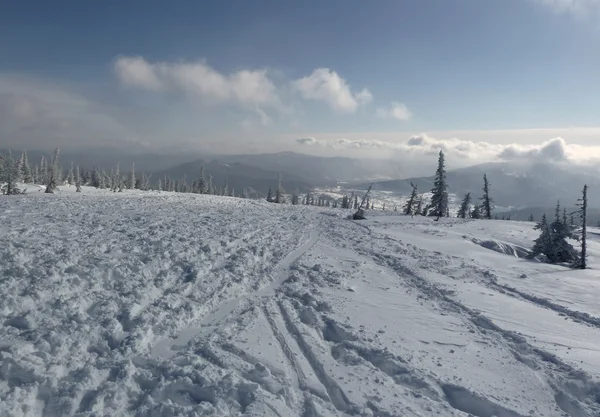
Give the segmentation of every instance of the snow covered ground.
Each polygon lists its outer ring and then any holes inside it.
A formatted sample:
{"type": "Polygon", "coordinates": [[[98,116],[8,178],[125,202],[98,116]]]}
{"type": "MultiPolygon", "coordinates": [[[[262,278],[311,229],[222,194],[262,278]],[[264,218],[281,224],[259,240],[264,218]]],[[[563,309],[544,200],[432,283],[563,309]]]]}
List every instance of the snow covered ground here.
{"type": "MultiPolygon", "coordinates": [[[[224,197],[145,192],[110,193],[87,188],[80,194],[68,187],[52,196],[31,190],[22,196],[0,198],[0,416],[205,416],[462,416],[489,417],[549,416],[600,417],[600,277],[596,269],[576,271],[521,259],[519,255],[536,236],[531,224],[520,222],[414,218],[375,212],[363,223],[345,220],[348,211],[283,205],[224,197]]],[[[600,266],[600,230],[590,230],[590,266],[600,266]]]]}

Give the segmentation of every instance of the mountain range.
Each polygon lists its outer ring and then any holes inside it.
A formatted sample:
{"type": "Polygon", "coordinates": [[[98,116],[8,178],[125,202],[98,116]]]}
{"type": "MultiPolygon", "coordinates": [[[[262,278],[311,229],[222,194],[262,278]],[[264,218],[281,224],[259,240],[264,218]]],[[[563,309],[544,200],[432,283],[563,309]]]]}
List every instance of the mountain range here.
{"type": "MultiPolygon", "coordinates": [[[[482,164],[447,172],[447,181],[449,188],[449,192],[456,195],[460,198],[469,191],[475,200],[483,193],[483,175],[486,174],[490,183],[490,192],[496,205],[500,208],[520,209],[526,207],[553,207],[558,200],[568,205],[574,205],[580,196],[584,183],[589,186],[589,206],[600,207],[600,171],[595,167],[544,162],[527,163],[521,162],[500,162],[482,164]]],[[[392,192],[405,195],[411,193],[411,183],[416,184],[420,192],[426,192],[432,190],[434,176],[395,180],[377,181],[373,183],[373,189],[392,192]]],[[[359,189],[365,189],[370,184],[365,182],[353,186],[359,189]]]]}
{"type": "MultiPolygon", "coordinates": [[[[239,193],[246,187],[250,187],[256,191],[256,195],[265,196],[270,187],[276,187],[278,177],[281,173],[284,189],[290,192],[296,189],[302,193],[318,188],[341,187],[341,190],[366,189],[372,182],[374,189],[404,196],[411,192],[411,183],[417,184],[419,192],[429,192],[433,185],[433,176],[406,178],[402,179],[401,162],[393,160],[363,159],[336,157],[321,157],[290,152],[266,154],[212,155],[176,152],[168,155],[150,154],[114,154],[107,150],[99,149],[84,153],[61,153],[61,162],[66,170],[72,161],[83,168],[90,169],[94,166],[109,170],[120,163],[122,172],[127,172],[133,162],[136,166],[136,172],[152,173],[152,178],[156,181],[166,175],[175,180],[186,177],[189,183],[197,178],[203,166],[206,176],[211,175],[215,186],[222,187],[225,183],[239,193]]],[[[512,161],[506,162],[486,163],[448,171],[447,177],[450,192],[460,198],[469,191],[475,200],[482,194],[483,174],[487,174],[490,184],[490,190],[498,210],[528,213],[527,208],[536,207],[544,211],[555,206],[557,198],[566,206],[574,206],[585,183],[589,186],[589,208],[600,208],[600,170],[596,167],[565,163],[512,161]]],[[[28,153],[30,162],[38,164],[42,153],[33,151],[28,153]]],[[[19,152],[12,152],[17,158],[19,152]]]]}

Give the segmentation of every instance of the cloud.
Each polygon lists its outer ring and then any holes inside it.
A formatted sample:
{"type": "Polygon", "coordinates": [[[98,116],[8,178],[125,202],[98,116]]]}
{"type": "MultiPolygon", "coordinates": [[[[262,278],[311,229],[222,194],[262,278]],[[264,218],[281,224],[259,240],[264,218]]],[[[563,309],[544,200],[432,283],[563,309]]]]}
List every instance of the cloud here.
{"type": "Polygon", "coordinates": [[[563,138],[556,138],[545,142],[540,145],[532,145],[526,146],[513,144],[509,145],[498,155],[500,159],[506,160],[525,159],[529,159],[553,161],[569,161],[569,146],[563,138]]]}
{"type": "Polygon", "coordinates": [[[392,102],[389,107],[385,108],[379,108],[375,111],[377,116],[383,118],[391,118],[396,119],[402,121],[406,121],[412,119],[412,114],[409,110],[405,104],[398,102],[392,102]]]}
{"type": "Polygon", "coordinates": [[[279,106],[279,100],[275,86],[264,69],[258,70],[241,70],[227,74],[222,74],[202,61],[191,63],[186,62],[174,63],[161,62],[149,63],[142,57],[131,57],[121,56],[114,61],[114,70],[117,77],[123,84],[145,90],[178,92],[203,99],[207,103],[215,104],[224,103],[236,103],[254,108],[258,105],[267,106],[279,106]]]}
{"type": "Polygon", "coordinates": [[[150,90],[159,90],[163,88],[163,84],[157,75],[153,67],[141,57],[120,57],[114,61],[114,69],[120,81],[128,85],[150,90]]]}
{"type": "Polygon", "coordinates": [[[529,0],[547,7],[557,13],[571,13],[582,17],[589,16],[591,12],[600,13],[600,0],[529,0]]]}
{"type": "Polygon", "coordinates": [[[350,87],[344,79],[339,76],[336,72],[326,68],[318,68],[313,71],[311,75],[299,79],[292,82],[292,88],[300,94],[305,99],[326,102],[334,111],[343,112],[354,113],[359,106],[370,103],[373,99],[372,95],[366,88],[358,92],[352,92],[350,87]]]}
{"type": "Polygon", "coordinates": [[[0,144],[17,148],[46,149],[59,145],[64,146],[81,147],[93,145],[131,145],[142,142],[111,113],[110,108],[94,102],[68,89],[38,79],[0,75],[0,144]]]}
{"type": "Polygon", "coordinates": [[[310,145],[317,144],[317,139],[313,137],[303,137],[305,138],[300,138],[296,139],[296,142],[302,145],[310,145]]]}
{"type": "Polygon", "coordinates": [[[443,139],[437,139],[424,134],[410,136],[406,141],[383,140],[377,139],[350,139],[346,138],[320,139],[309,137],[295,140],[298,144],[308,146],[315,146],[342,151],[360,151],[362,155],[379,156],[384,154],[400,156],[423,157],[434,156],[441,150],[447,153],[448,157],[458,165],[467,165],[476,163],[513,160],[519,160],[549,162],[600,163],[600,146],[586,146],[568,143],[562,138],[551,139],[538,144],[521,145],[516,143],[506,144],[499,144],[482,141],[461,140],[457,138],[443,139]]]}

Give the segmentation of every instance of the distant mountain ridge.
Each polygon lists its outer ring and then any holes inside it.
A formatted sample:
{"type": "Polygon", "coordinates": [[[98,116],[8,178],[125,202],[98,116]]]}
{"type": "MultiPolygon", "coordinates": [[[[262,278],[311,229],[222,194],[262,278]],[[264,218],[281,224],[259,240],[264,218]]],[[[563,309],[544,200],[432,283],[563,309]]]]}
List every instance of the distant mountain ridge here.
{"type": "MultiPolygon", "coordinates": [[[[154,182],[166,176],[172,179],[183,179],[185,176],[189,185],[200,176],[200,169],[204,168],[205,178],[212,176],[214,186],[223,188],[226,183],[229,189],[234,189],[237,195],[242,194],[244,187],[249,187],[256,191],[259,196],[266,196],[269,188],[276,189],[280,172],[268,170],[236,162],[228,163],[216,159],[212,160],[199,160],[179,165],[157,173],[153,174],[154,182]]],[[[286,173],[281,173],[283,186],[286,191],[291,192],[296,189],[302,193],[306,193],[313,188],[311,184],[296,176],[286,173]]]]}
{"type": "Polygon", "coordinates": [[[223,155],[213,158],[228,163],[238,163],[261,168],[266,170],[286,173],[299,178],[315,186],[334,185],[340,182],[353,182],[374,179],[382,179],[398,177],[400,173],[396,163],[384,160],[360,159],[341,157],[322,157],[292,152],[281,152],[269,154],[223,155]]]}
{"type": "MultiPolygon", "coordinates": [[[[573,206],[580,196],[583,185],[587,184],[589,188],[589,206],[594,207],[600,207],[600,171],[595,167],[590,167],[550,163],[533,163],[529,164],[508,162],[489,163],[448,171],[447,176],[449,192],[461,197],[467,192],[471,192],[473,198],[478,199],[482,193],[483,182],[482,175],[487,174],[490,184],[490,192],[497,206],[521,208],[526,207],[553,207],[558,199],[565,205],[573,206]]],[[[374,182],[373,186],[375,190],[388,191],[404,194],[409,194],[411,190],[411,182],[417,185],[420,192],[430,191],[433,185],[433,176],[374,182]]],[[[361,189],[368,187],[368,183],[362,183],[355,186],[361,189]]]]}

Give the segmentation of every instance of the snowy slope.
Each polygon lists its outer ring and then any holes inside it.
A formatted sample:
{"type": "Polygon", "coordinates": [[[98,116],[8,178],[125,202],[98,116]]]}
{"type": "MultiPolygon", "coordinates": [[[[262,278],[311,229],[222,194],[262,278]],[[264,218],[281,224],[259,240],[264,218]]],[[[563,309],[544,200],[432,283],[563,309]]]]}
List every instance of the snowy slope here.
{"type": "MultiPolygon", "coordinates": [[[[578,271],[531,262],[514,256],[536,236],[529,223],[444,220],[438,223],[429,218],[375,215],[363,223],[346,220],[347,211],[287,206],[223,197],[141,192],[109,193],[86,188],[81,195],[66,187],[55,195],[35,193],[0,200],[0,416],[346,416],[495,416],[600,416],[600,286],[596,270],[578,271]]],[[[591,233],[590,265],[600,265],[600,237],[591,233]]]]}

